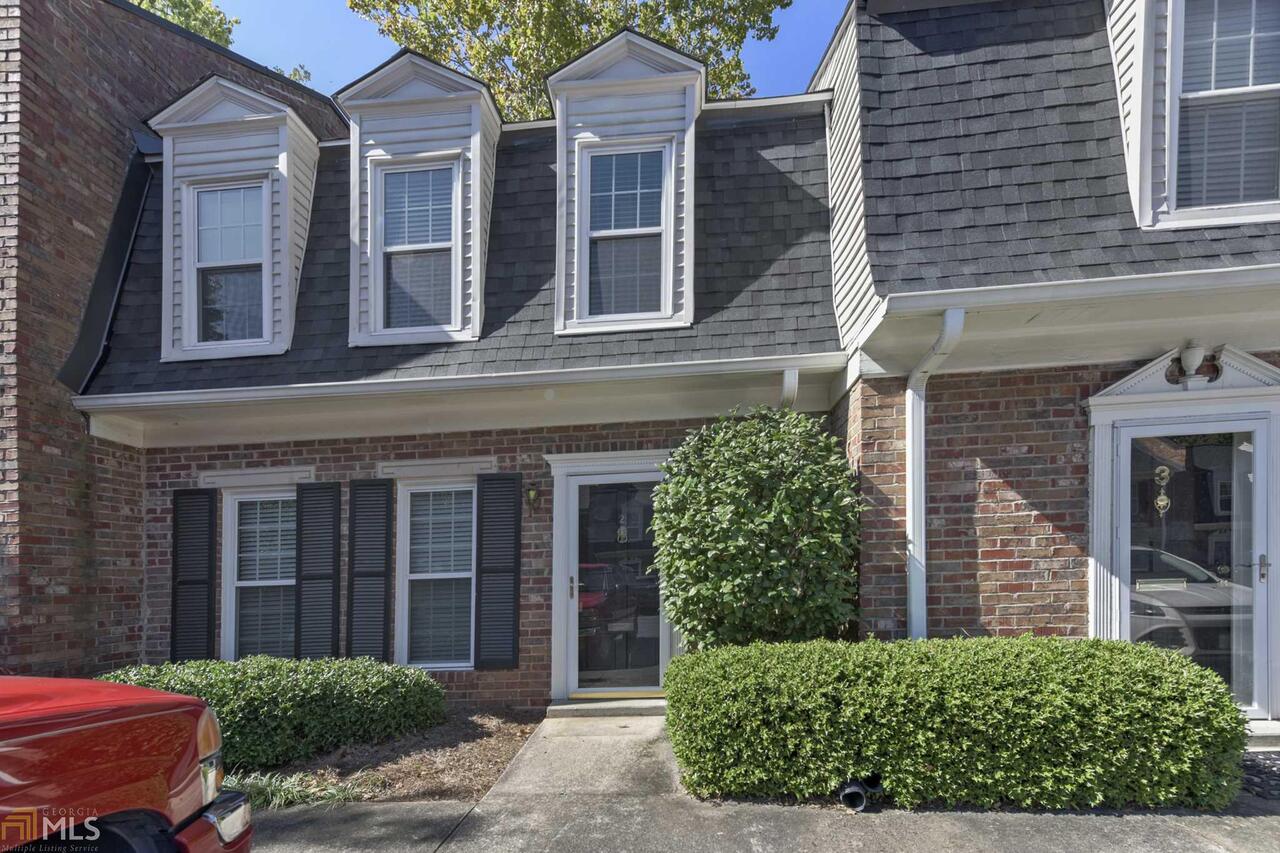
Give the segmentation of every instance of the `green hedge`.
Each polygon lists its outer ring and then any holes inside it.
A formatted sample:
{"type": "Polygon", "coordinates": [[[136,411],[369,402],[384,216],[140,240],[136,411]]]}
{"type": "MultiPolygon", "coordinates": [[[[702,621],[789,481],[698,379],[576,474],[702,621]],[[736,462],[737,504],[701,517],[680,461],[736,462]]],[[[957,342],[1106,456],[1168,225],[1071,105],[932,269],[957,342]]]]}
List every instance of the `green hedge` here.
{"type": "Polygon", "coordinates": [[[444,692],[438,683],[420,669],[383,664],[368,658],[301,660],[257,656],[235,661],[198,661],[129,667],[106,674],[101,679],[200,697],[215,710],[222,728],[224,761],[229,768],[245,770],[269,768],[306,759],[347,744],[375,742],[432,726],[444,719],[444,692]]]}
{"type": "Polygon", "coordinates": [[[1184,806],[1215,809],[1226,807],[1239,791],[1245,726],[1229,690],[1217,675],[1177,654],[1144,644],[1029,637],[846,643],[825,641],[728,647],[677,657],[667,669],[668,732],[688,790],[700,796],[827,796],[844,781],[880,774],[887,795],[904,808],[930,804],[1056,808],[1184,806]]]}

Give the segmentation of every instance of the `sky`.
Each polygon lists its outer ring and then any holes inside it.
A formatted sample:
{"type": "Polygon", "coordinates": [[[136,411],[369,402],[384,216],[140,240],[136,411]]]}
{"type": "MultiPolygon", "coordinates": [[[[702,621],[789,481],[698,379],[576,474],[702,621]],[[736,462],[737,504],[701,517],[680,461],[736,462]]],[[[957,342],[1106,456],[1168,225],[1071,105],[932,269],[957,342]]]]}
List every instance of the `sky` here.
{"type": "MultiPolygon", "coordinates": [[[[283,67],[286,71],[300,63],[312,73],[311,87],[328,94],[367,72],[395,52],[397,45],[378,34],[376,26],[349,11],[344,0],[217,0],[217,4],[229,17],[240,18],[240,24],[234,28],[232,49],[264,65],[283,67]]],[[[780,33],[773,42],[753,42],[744,47],[744,63],[760,96],[803,93],[844,8],[846,0],[796,0],[791,8],[774,14],[780,33]]]]}

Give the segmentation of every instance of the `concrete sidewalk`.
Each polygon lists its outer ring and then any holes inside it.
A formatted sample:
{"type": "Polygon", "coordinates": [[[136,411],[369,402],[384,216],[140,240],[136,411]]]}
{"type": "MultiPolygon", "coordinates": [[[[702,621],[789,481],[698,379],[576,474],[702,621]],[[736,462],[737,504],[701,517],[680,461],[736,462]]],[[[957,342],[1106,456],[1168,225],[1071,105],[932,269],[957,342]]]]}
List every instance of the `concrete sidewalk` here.
{"type": "Polygon", "coordinates": [[[305,850],[441,850],[451,853],[522,851],[676,853],[708,851],[994,851],[1214,851],[1256,851],[1280,849],[1280,807],[1267,801],[1244,799],[1227,815],[1169,814],[1053,814],[889,811],[857,815],[839,808],[751,803],[701,803],[682,792],[661,716],[546,719],[494,787],[478,804],[418,803],[341,806],[327,812],[299,810],[261,816],[258,850],[274,853],[305,850]]]}

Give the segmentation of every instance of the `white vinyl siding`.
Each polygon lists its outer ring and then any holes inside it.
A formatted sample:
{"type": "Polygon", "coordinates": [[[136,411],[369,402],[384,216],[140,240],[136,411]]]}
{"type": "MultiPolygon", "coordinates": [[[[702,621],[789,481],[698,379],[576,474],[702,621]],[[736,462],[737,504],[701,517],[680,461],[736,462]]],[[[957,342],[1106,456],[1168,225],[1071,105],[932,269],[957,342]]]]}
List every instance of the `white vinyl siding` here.
{"type": "Polygon", "coordinates": [[[397,548],[402,620],[398,625],[398,657],[406,664],[443,669],[463,669],[473,666],[475,567],[475,489],[471,486],[409,486],[401,486],[398,512],[403,516],[397,548]]]}
{"type": "Polygon", "coordinates": [[[233,647],[235,658],[258,654],[293,657],[295,648],[296,517],[296,499],[291,497],[246,498],[235,498],[234,531],[230,539],[235,551],[231,561],[235,571],[233,597],[235,611],[233,647]]]}
{"type": "Polygon", "coordinates": [[[811,88],[832,90],[832,100],[828,108],[829,186],[831,209],[831,241],[834,308],[842,345],[850,350],[882,300],[875,294],[866,242],[862,165],[861,116],[862,112],[857,35],[857,8],[852,4],[837,33],[827,62],[811,88]]]}
{"type": "Polygon", "coordinates": [[[1177,179],[1177,202],[1180,208],[1280,200],[1280,89],[1274,87],[1280,83],[1280,3],[1273,0],[1183,0],[1177,179]]]}

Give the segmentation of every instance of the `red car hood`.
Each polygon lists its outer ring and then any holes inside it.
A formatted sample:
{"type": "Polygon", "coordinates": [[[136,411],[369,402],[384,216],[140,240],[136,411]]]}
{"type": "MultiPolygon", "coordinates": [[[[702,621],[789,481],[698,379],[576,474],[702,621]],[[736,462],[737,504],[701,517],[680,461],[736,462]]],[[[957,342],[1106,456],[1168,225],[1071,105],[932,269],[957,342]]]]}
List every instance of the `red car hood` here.
{"type": "Polygon", "coordinates": [[[0,724],[40,718],[60,717],[66,714],[97,710],[130,709],[143,712],[202,705],[199,699],[122,684],[82,679],[0,676],[0,724]]]}

